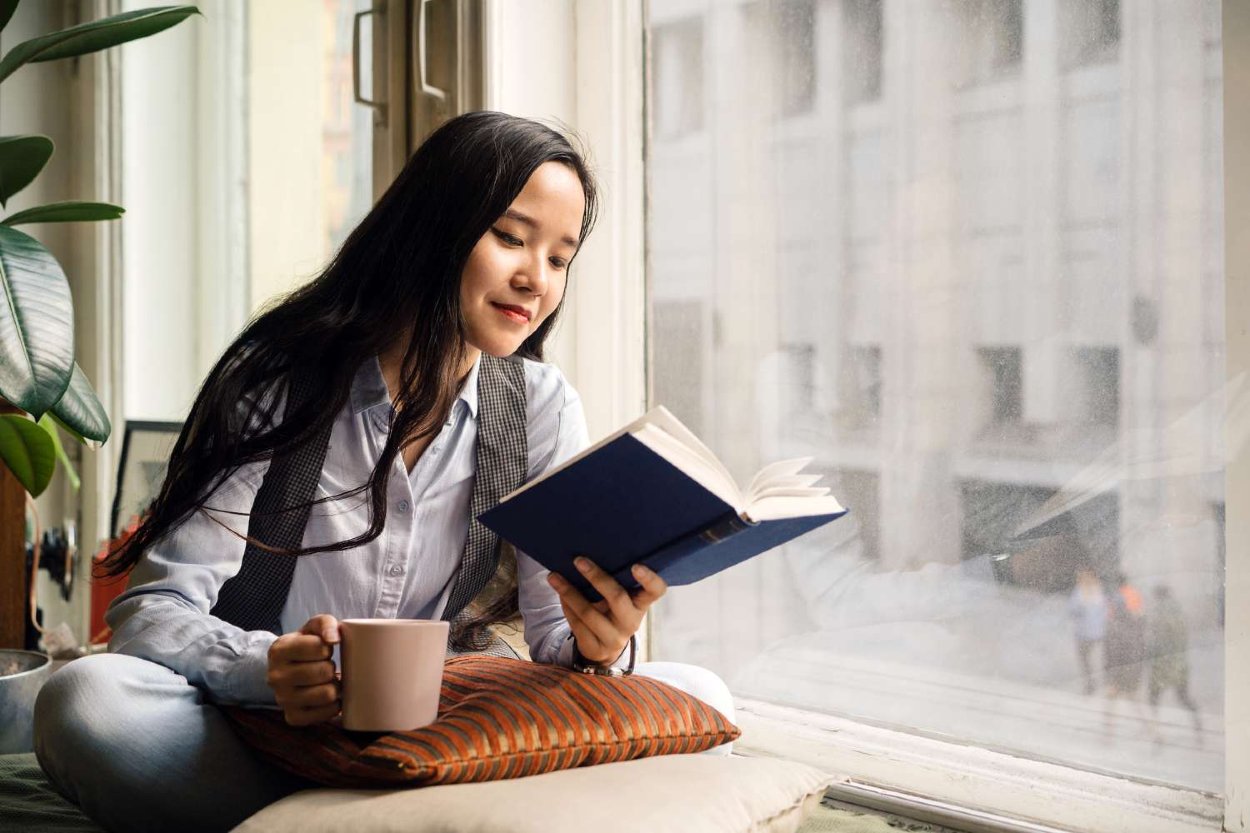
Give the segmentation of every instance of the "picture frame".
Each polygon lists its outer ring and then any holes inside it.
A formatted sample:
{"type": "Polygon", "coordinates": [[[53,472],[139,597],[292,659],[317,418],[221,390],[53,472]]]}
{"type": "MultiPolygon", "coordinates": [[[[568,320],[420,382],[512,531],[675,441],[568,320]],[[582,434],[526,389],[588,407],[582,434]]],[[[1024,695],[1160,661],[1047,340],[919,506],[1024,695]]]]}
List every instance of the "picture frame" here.
{"type": "Polygon", "coordinates": [[[170,454],[182,427],[182,422],[174,422],[126,420],[110,524],[111,533],[115,538],[136,517],[145,512],[158,493],[164,480],[170,454]]]}

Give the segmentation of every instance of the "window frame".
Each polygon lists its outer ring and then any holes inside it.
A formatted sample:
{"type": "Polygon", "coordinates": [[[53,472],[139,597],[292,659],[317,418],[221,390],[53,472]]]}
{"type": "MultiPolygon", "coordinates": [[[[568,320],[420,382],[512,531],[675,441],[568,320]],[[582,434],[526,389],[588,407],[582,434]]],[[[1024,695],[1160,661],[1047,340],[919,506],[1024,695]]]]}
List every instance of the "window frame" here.
{"type": "MultiPolygon", "coordinates": [[[[574,127],[593,151],[605,198],[599,228],[577,260],[567,314],[553,356],[583,395],[592,439],[599,437],[645,409],[648,356],[645,327],[646,266],[644,201],[646,0],[624,0],[611,4],[542,4],[531,9],[503,9],[503,0],[486,0],[488,106],[541,117],[554,116],[574,127]],[[504,88],[506,75],[523,67],[523,45],[537,40],[552,46],[552,29],[572,35],[570,48],[554,56],[558,83],[546,90],[529,86],[521,96],[504,88]]],[[[1224,796],[1090,772],[759,701],[739,699],[740,753],[798,759],[844,776],[831,792],[838,797],[970,829],[1079,829],[1099,833],[1115,831],[1244,831],[1250,784],[1250,749],[1227,743],[1224,796]]],[[[1250,218],[1250,102],[1250,5],[1223,1],[1226,227],[1250,218]]],[[[1226,235],[1227,377],[1232,385],[1250,369],[1250,335],[1240,324],[1250,317],[1250,241],[1226,235]]],[[[1250,720],[1250,659],[1237,653],[1250,626],[1250,609],[1229,605],[1226,624],[1226,736],[1235,738],[1250,720]]],[[[1228,506],[1250,508],[1250,457],[1237,448],[1226,470],[1228,506]]],[[[1232,512],[1226,527],[1227,553],[1243,552],[1250,542],[1250,512],[1232,512]]],[[[1226,576],[1229,592],[1250,597],[1250,565],[1229,557],[1226,576]]],[[[706,1],[676,0],[693,14],[705,11],[706,1]]]]}

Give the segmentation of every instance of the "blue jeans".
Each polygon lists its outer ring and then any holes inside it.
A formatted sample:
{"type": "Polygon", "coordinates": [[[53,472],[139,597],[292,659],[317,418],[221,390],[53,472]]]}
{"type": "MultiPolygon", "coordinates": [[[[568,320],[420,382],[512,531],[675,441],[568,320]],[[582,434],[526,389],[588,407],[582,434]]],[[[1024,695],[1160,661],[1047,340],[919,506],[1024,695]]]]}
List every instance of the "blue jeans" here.
{"type": "MultiPolygon", "coordinates": [[[[40,692],[35,709],[35,750],[42,768],[58,790],[104,828],[117,831],[226,831],[271,803],[295,791],[315,785],[266,764],[238,739],[225,716],[199,690],[169,668],[130,656],[103,653],[70,662],[51,676],[40,692]]],[[[733,703],[726,685],[714,673],[691,665],[642,662],[635,672],[688,691],[734,719],[733,703]]],[[[730,744],[711,751],[728,755],[730,744]]]]}

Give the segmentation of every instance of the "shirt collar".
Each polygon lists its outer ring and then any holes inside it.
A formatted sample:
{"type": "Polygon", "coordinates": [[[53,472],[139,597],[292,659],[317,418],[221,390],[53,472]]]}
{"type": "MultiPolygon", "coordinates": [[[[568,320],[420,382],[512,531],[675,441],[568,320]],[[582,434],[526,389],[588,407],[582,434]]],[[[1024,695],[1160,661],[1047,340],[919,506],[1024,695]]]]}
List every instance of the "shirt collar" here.
{"type": "MultiPolygon", "coordinates": [[[[362,363],[354,378],[350,396],[353,414],[358,414],[375,406],[391,404],[389,393],[380,365],[379,356],[374,356],[362,363]]],[[[481,358],[480,352],[466,377],[458,398],[464,402],[472,417],[476,419],[478,411],[478,381],[481,358]]]]}
{"type": "Polygon", "coordinates": [[[459,396],[459,399],[465,402],[471,416],[476,419],[478,411],[478,383],[481,355],[480,350],[478,356],[467,375],[459,396]]]}
{"type": "Polygon", "coordinates": [[[373,356],[362,363],[353,380],[350,398],[354,416],[377,405],[390,404],[389,394],[377,356],[373,356]]]}

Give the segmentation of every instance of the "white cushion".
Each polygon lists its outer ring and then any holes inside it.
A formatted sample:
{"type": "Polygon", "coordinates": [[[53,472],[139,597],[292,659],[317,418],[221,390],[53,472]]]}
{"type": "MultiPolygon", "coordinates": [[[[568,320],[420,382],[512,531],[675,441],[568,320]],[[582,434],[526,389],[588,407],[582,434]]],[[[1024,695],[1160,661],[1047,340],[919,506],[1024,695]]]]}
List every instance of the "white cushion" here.
{"type": "Polygon", "coordinates": [[[804,764],[774,759],[701,755],[670,755],[568,770],[518,779],[380,791],[316,789],[293,794],[254,815],[235,828],[234,833],[334,833],[347,830],[368,833],[633,833],[703,833],[742,832],[793,833],[834,778],[804,764]]]}

